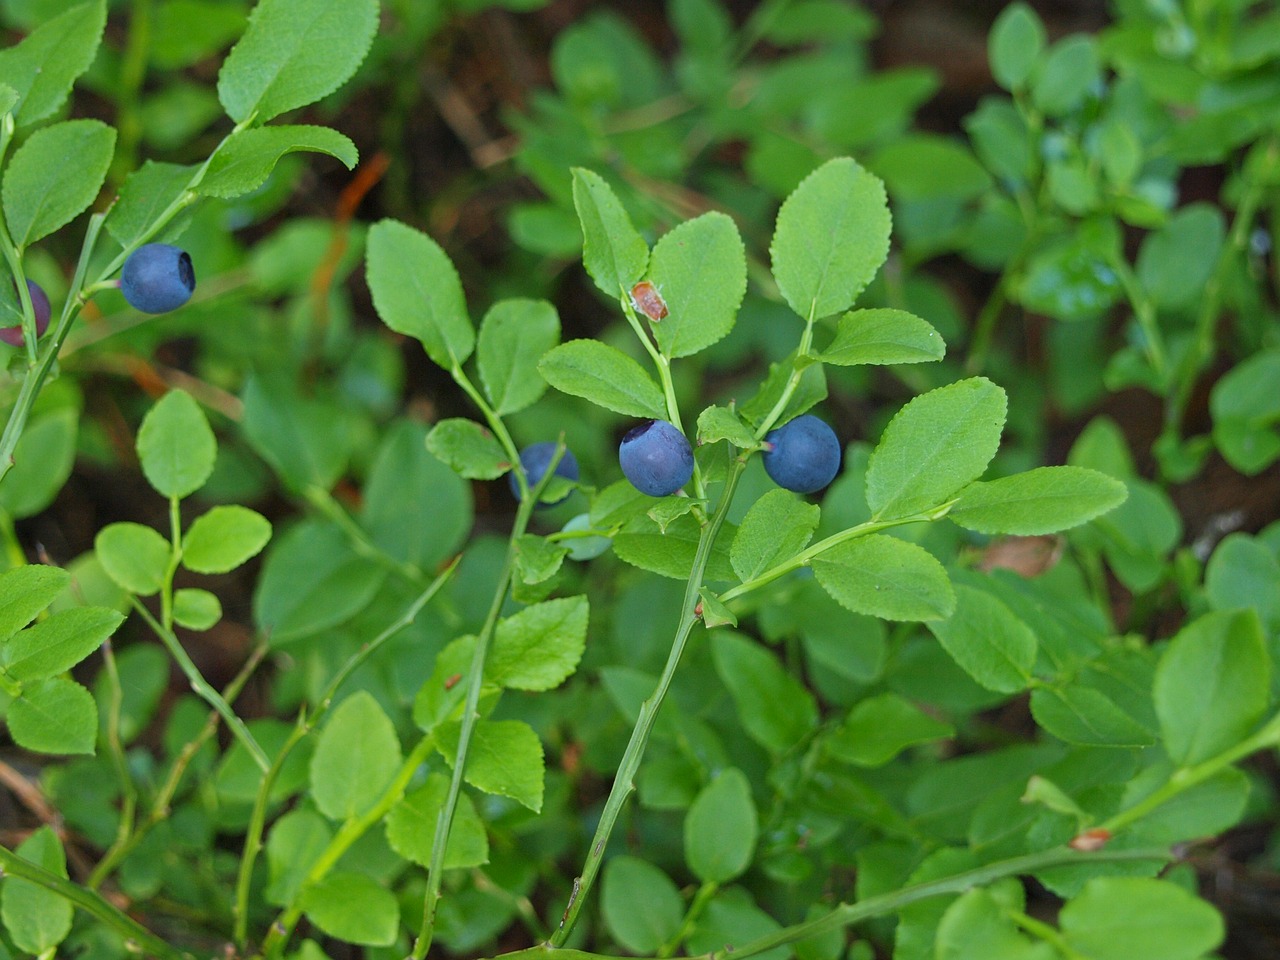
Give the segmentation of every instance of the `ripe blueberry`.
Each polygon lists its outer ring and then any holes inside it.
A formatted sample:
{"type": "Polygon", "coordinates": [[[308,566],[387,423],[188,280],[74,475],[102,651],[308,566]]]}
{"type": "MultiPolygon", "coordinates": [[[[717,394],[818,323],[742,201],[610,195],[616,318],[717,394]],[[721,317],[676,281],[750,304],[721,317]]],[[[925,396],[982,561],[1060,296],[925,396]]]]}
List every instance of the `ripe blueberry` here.
{"type": "Polygon", "coordinates": [[[688,483],[693,474],[694,460],[689,442],[673,424],[664,420],[651,420],[630,429],[624,436],[619,447],[619,462],[624,476],[639,491],[650,496],[660,497],[672,494],[688,483]]]}
{"type": "Polygon", "coordinates": [[[140,247],[132,253],[126,261],[121,272],[120,289],[128,303],[141,312],[156,314],[168,312],[186,304],[194,290],[196,282],[191,257],[180,248],[168,244],[152,243],[140,247]]]}
{"type": "MultiPolygon", "coordinates": [[[[553,456],[556,446],[555,442],[539,442],[526,447],[520,454],[520,469],[524,472],[528,486],[532,489],[541,481],[553,456]]],[[[566,449],[555,469],[555,475],[575,483],[579,478],[579,466],[573,454],[566,449]]],[[[508,476],[510,489],[517,500],[521,499],[520,489],[513,470],[508,476]]],[[[557,504],[564,501],[570,495],[566,494],[555,501],[543,501],[538,504],[540,508],[557,504]]]]}
{"type": "MultiPolygon", "coordinates": [[[[36,327],[36,335],[37,339],[44,334],[48,327],[51,314],[51,307],[49,299],[41,287],[31,280],[26,280],[34,312],[36,327]]],[[[23,337],[22,326],[0,327],[0,341],[14,347],[21,347],[23,343],[23,337]]]]}
{"type": "Polygon", "coordinates": [[[781,487],[800,493],[811,493],[826,487],[838,473],[841,461],[841,446],[830,426],[815,416],[805,414],[768,433],[765,439],[770,446],[762,456],[763,465],[770,478],[781,487]]]}

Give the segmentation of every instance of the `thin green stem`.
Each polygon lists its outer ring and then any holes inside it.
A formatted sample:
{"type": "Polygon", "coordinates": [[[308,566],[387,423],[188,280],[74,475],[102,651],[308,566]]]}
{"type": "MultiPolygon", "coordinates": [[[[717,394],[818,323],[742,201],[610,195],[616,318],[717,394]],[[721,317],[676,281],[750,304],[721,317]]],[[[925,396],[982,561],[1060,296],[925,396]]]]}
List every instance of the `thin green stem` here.
{"type": "Polygon", "coordinates": [[[180,502],[177,496],[169,495],[170,546],[170,555],[162,580],[160,593],[161,609],[161,623],[168,631],[173,629],[173,580],[182,559],[182,531],[180,511],[180,502]]]}
{"type": "Polygon", "coordinates": [[[321,487],[312,485],[303,490],[303,495],[307,502],[342,531],[357,554],[380,565],[413,584],[421,584],[424,573],[416,565],[399,560],[377,546],[329,491],[321,487]]]}
{"type": "Polygon", "coordinates": [[[1155,305],[1143,289],[1132,269],[1122,257],[1117,257],[1112,263],[1112,267],[1115,271],[1140,327],[1143,332],[1148,359],[1156,375],[1163,382],[1166,375],[1166,359],[1162,336],[1157,323],[1155,305]]]}
{"type": "Polygon", "coordinates": [[[681,617],[664,670],[653,693],[641,705],[637,721],[620,763],[582,870],[560,924],[549,942],[556,947],[561,947],[571,932],[601,867],[607,843],[623,807],[634,787],[634,781],[660,708],[673,679],[694,624],[698,621],[697,609],[699,594],[715,540],[727,516],[737,484],[746,465],[746,458],[734,460],[715,513],[702,530],[683,601],[681,617]]]}
{"type": "Polygon", "coordinates": [[[0,846],[0,866],[4,875],[24,879],[64,898],[77,908],[95,917],[119,933],[128,943],[132,943],[139,952],[162,960],[193,960],[192,955],[173,947],[125,914],[98,894],[31,863],[4,847],[0,846]]]}
{"type": "Polygon", "coordinates": [[[118,139],[110,176],[110,184],[117,189],[127,174],[133,170],[137,163],[138,148],[142,131],[140,107],[140,94],[145,76],[151,45],[154,0],[133,0],[127,36],[116,87],[118,139]]]}
{"type": "MultiPolygon", "coordinates": [[[[510,434],[501,418],[495,412],[469,378],[460,364],[455,364],[450,370],[451,376],[471,399],[481,412],[493,433],[514,465],[519,463],[519,452],[510,434]]],[[[527,483],[522,471],[516,470],[515,474],[523,497],[527,497],[528,491],[527,483]]]]}
{"type": "Polygon", "coordinates": [[[132,606],[157,635],[185,674],[193,691],[213,707],[222,717],[235,737],[243,745],[259,768],[265,773],[271,765],[264,751],[239,717],[231,709],[219,693],[208,683],[190,658],[173,632],[159,623],[136,597],[131,597],[132,606]]]}
{"type": "Polygon", "coordinates": [[[768,414],[755,432],[756,440],[762,440],[782,415],[795,392],[803,375],[803,368],[798,364],[807,355],[812,345],[813,328],[815,320],[816,300],[811,307],[796,353],[796,363],[781,394],[768,414]]]}
{"type": "Polygon", "coordinates": [[[698,889],[679,927],[673,936],[660,947],[654,956],[659,960],[664,960],[673,956],[691,933],[706,907],[720,888],[719,884],[713,881],[706,881],[698,889]]]}
{"type": "Polygon", "coordinates": [[[120,735],[120,718],[123,700],[123,694],[118,669],[110,638],[102,646],[108,690],[108,700],[106,722],[106,737],[108,752],[121,786],[122,800],[119,823],[115,840],[91,873],[86,884],[90,889],[97,889],[113,867],[121,851],[128,848],[135,825],[137,790],[129,771],[120,735]]]}
{"type": "Polygon", "coordinates": [[[1009,918],[1017,925],[1039,939],[1052,945],[1060,956],[1068,960],[1087,960],[1084,956],[1072,948],[1064,936],[1053,926],[1019,911],[1006,911],[1009,918]]]}
{"type": "Polygon", "coordinates": [[[376,636],[348,658],[337,672],[314,710],[301,716],[261,782],[256,794],[237,876],[235,911],[235,940],[243,948],[247,941],[248,902],[254,862],[261,849],[270,794],[286,760],[295,746],[317,727],[330,708],[338,692],[349,677],[388,641],[414,622],[421,611],[451,577],[460,562],[458,557],[390,624],[376,636]]]}

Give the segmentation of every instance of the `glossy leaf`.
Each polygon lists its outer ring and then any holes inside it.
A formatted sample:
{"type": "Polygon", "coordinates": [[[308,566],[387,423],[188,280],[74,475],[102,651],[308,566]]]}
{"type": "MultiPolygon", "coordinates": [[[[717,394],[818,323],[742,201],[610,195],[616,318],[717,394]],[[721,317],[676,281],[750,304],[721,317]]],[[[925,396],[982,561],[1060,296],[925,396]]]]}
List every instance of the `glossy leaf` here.
{"type": "MultiPolygon", "coordinates": [[[[468,755],[464,776],[467,782],[484,792],[511,798],[536,813],[542,809],[545,769],[542,745],[537,735],[527,723],[514,720],[480,720],[476,724],[468,755]]],[[[459,728],[455,723],[440,728],[437,735],[440,748],[447,762],[453,765],[457,755],[459,728]]]]}
{"type": "Polygon", "coordinates": [[[835,339],[821,354],[822,362],[837,365],[914,363],[940,360],[945,352],[945,343],[933,326],[913,314],[898,309],[875,308],[848,312],[840,318],[835,339]]]}
{"type": "Polygon", "coordinates": [[[351,170],[358,160],[358,151],[349,138],[333,129],[311,125],[277,125],[269,127],[242,130],[232,135],[211,158],[203,176],[193,188],[200,195],[223,198],[233,198],[252,192],[264,184],[282,157],[293,152],[323,153],[336,158],[351,170]]]}
{"type": "Polygon", "coordinates": [[[95,549],[102,566],[112,580],[131,593],[141,596],[150,596],[161,589],[171,554],[170,545],[155,529],[131,522],[119,522],[108,525],[100,530],[95,538],[95,549]]]}
{"type": "Polygon", "coordinates": [[[14,113],[16,125],[19,129],[49,117],[64,103],[75,81],[93,62],[104,31],[107,5],[100,0],[68,7],[59,15],[36,27],[21,41],[0,52],[0,83],[11,87],[17,96],[14,113]]]}
{"type": "Polygon", "coordinates": [[[584,595],[550,600],[530,606],[499,622],[486,663],[486,679],[502,687],[539,691],[554,689],[574,672],[585,649],[590,605],[584,595]]]}
{"type": "Polygon", "coordinates": [[[464,478],[491,480],[506,474],[512,467],[509,457],[497,439],[481,424],[465,418],[451,418],[438,422],[426,436],[426,447],[434,457],[464,478]]]}
{"type": "Polygon", "coordinates": [[[116,134],[112,128],[97,120],[79,119],[60,122],[35,131],[13,155],[6,168],[0,193],[9,234],[15,246],[22,249],[64,226],[87,208],[98,194],[113,156],[116,134]]]}
{"type": "Polygon", "coordinates": [[[740,580],[745,582],[760,575],[777,564],[791,559],[806,547],[818,525],[821,510],[787,490],[775,489],[764,494],[746,513],[733,540],[730,557],[733,567],[740,580]]]}
{"type": "Polygon", "coordinates": [[[982,533],[1027,536],[1041,535],[1075,527],[1118,507],[1128,496],[1124,483],[1099,472],[1080,467],[1055,466],[1037,468],[1026,472],[988,482],[976,482],[965,488],[947,516],[962,527],[982,533]]]}
{"type": "Polygon", "coordinates": [[[99,607],[84,607],[60,611],[16,634],[0,648],[0,661],[10,676],[24,684],[64,673],[93,653],[114,633],[124,618],[119,612],[99,607]]]}
{"type": "Polygon", "coordinates": [[[70,580],[70,574],[58,567],[39,564],[25,564],[0,574],[0,643],[5,642],[29,623],[58,596],[70,580]]]}
{"type": "Polygon", "coordinates": [[[667,317],[651,325],[660,350],[669,359],[693,355],[719,341],[731,331],[746,289],[747,271],[744,245],[732,219],[720,212],[712,212],[682,223],[661,238],[654,248],[650,259],[648,276],[666,302],[669,311],[667,317]]]}
{"type": "Polygon", "coordinates": [[[78,683],[61,677],[51,677],[24,686],[21,695],[10,704],[7,715],[10,734],[18,745],[32,751],[49,754],[93,754],[98,730],[98,717],[96,705],[90,692],[78,683]]]}
{"type": "Polygon", "coordinates": [[[580,339],[563,344],[545,354],[539,364],[538,369],[549,384],[562,392],[583,398],[607,409],[633,417],[652,419],[666,418],[665,400],[658,385],[638,362],[615,348],[595,340],[580,339]]]}

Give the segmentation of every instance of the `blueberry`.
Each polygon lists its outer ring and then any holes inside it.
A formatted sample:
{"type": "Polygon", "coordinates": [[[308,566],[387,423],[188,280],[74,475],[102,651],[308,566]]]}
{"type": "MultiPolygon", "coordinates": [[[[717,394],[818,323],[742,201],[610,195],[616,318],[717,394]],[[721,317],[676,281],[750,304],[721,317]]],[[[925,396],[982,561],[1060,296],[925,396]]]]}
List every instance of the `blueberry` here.
{"type": "Polygon", "coordinates": [[[841,461],[841,447],[831,427],[817,417],[805,414],[768,433],[765,439],[769,446],[762,458],[766,472],[780,487],[800,493],[811,493],[826,487],[838,473],[841,461]]]}
{"type": "MultiPolygon", "coordinates": [[[[51,307],[49,299],[41,287],[31,280],[26,280],[34,311],[36,327],[36,335],[37,339],[44,334],[48,327],[51,315],[51,307]]],[[[0,328],[0,341],[14,347],[21,347],[23,343],[23,337],[22,326],[0,328]]]]}
{"type": "MultiPolygon", "coordinates": [[[[528,486],[532,489],[541,481],[556,449],[556,442],[539,442],[526,447],[520,454],[520,468],[524,472],[528,486]]],[[[555,469],[555,475],[575,483],[579,478],[579,466],[573,454],[566,449],[555,469]]],[[[513,470],[508,476],[510,489],[517,500],[521,499],[520,489],[513,470]]],[[[553,502],[544,500],[537,505],[541,508],[554,505],[564,501],[570,495],[566,494],[553,502]]]]}
{"type": "Polygon", "coordinates": [[[694,466],[693,454],[688,440],[672,423],[662,420],[651,420],[630,429],[624,436],[619,447],[619,461],[623,474],[636,489],[649,496],[660,497],[675,493],[691,479],[694,466]]]}
{"type": "Polygon", "coordinates": [[[156,314],[168,312],[186,304],[194,290],[196,282],[191,257],[180,248],[167,244],[154,243],[141,246],[128,257],[121,272],[120,289],[128,303],[141,312],[156,314]]]}

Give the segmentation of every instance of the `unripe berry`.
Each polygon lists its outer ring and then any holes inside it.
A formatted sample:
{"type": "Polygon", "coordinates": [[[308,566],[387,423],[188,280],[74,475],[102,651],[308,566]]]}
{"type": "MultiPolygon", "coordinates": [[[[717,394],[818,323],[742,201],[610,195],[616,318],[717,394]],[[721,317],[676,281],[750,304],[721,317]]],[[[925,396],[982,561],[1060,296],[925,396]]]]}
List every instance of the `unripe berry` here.
{"type": "Polygon", "coordinates": [[[692,478],[694,460],[689,441],[673,424],[664,420],[651,420],[630,429],[624,436],[619,448],[619,461],[623,474],[636,489],[650,496],[661,497],[675,493],[692,478]]]}
{"type": "MultiPolygon", "coordinates": [[[[45,333],[49,325],[51,314],[51,307],[49,299],[41,287],[32,280],[26,281],[34,312],[37,340],[45,333]]],[[[0,328],[0,342],[16,347],[21,347],[23,343],[23,334],[21,325],[0,328]]]]}

